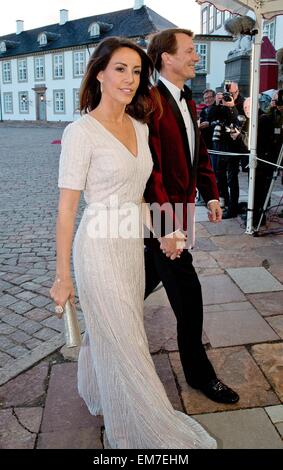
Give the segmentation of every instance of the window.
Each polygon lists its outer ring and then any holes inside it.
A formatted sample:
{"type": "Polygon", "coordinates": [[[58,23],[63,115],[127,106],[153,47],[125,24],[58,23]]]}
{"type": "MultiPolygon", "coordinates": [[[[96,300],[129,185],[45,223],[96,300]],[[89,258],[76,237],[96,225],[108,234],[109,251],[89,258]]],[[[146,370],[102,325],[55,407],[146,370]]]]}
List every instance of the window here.
{"type": "Polygon", "coordinates": [[[88,30],[89,32],[91,37],[95,37],[100,36],[100,27],[98,23],[92,23],[89,28],[88,30]]]}
{"type": "Polygon", "coordinates": [[[199,58],[199,62],[197,65],[197,70],[200,71],[207,71],[207,44],[202,44],[198,43],[200,44],[195,44],[196,52],[198,54],[199,58]]]}
{"type": "Polygon", "coordinates": [[[229,11],[225,10],[224,13],[224,22],[231,18],[232,15],[229,11]]]}
{"type": "Polygon", "coordinates": [[[84,74],[85,70],[85,52],[83,51],[81,52],[74,52],[73,55],[73,69],[74,77],[80,77],[84,74]]]}
{"type": "Polygon", "coordinates": [[[35,57],[34,60],[34,70],[35,80],[44,80],[45,76],[44,57],[42,56],[40,57],[35,57]]]}
{"type": "Polygon", "coordinates": [[[11,62],[9,61],[5,62],[3,62],[2,70],[3,74],[3,83],[10,83],[12,82],[11,71],[11,62]]]}
{"type": "Polygon", "coordinates": [[[264,23],[264,26],[263,35],[268,37],[271,43],[274,45],[275,41],[275,21],[273,20],[274,21],[264,23]]]}
{"type": "Polygon", "coordinates": [[[28,77],[27,76],[27,59],[18,59],[18,81],[20,82],[27,81],[28,77]]]}
{"type": "Polygon", "coordinates": [[[220,10],[216,10],[216,29],[220,28],[222,24],[222,12],[220,10]]]}
{"type": "Polygon", "coordinates": [[[201,30],[202,34],[207,34],[208,32],[208,9],[206,6],[206,8],[202,10],[202,25],[201,30]]]}
{"type": "Polygon", "coordinates": [[[53,55],[53,75],[54,79],[57,79],[64,78],[64,65],[63,54],[56,54],[58,55],[53,55]]]}
{"type": "Polygon", "coordinates": [[[5,41],[2,41],[0,44],[0,52],[6,52],[7,48],[6,50],[6,45],[5,41]]]}
{"type": "Polygon", "coordinates": [[[209,33],[213,32],[214,28],[214,7],[215,6],[211,5],[209,7],[209,27],[208,31],[209,33]]]}
{"type": "Polygon", "coordinates": [[[80,111],[80,90],[78,89],[74,89],[73,92],[73,97],[74,113],[79,113],[80,111]]]}
{"type": "Polygon", "coordinates": [[[22,113],[29,113],[29,105],[28,92],[19,92],[19,112],[22,113]]]}
{"type": "Polygon", "coordinates": [[[5,113],[13,113],[13,98],[12,93],[3,93],[4,112],[5,113]]]}
{"type": "Polygon", "coordinates": [[[54,93],[54,113],[57,114],[64,114],[65,112],[65,91],[63,90],[54,90],[53,95],[54,93]]]}
{"type": "Polygon", "coordinates": [[[40,45],[43,46],[47,44],[47,37],[45,33],[43,33],[39,35],[38,40],[40,45]]]}

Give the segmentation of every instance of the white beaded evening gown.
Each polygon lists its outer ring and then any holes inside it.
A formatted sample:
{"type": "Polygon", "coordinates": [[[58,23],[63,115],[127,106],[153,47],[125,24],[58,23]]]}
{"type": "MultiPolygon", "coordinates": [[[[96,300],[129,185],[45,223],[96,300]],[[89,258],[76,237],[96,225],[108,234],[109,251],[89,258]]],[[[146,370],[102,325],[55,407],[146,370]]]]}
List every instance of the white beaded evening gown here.
{"type": "Polygon", "coordinates": [[[85,115],[77,121],[67,126],[63,135],[59,174],[59,187],[79,190],[83,190],[87,205],[74,240],[74,263],[76,280],[80,302],[85,318],[86,332],[79,356],[78,367],[78,390],[92,415],[103,414],[108,443],[112,449],[171,449],[216,448],[216,442],[197,422],[185,414],[174,410],[168,399],[163,386],[157,374],[150,354],[143,321],[144,287],[144,246],[142,237],[128,239],[121,236],[100,238],[92,236],[96,226],[93,219],[100,211],[116,213],[110,198],[115,198],[119,206],[133,202],[141,213],[141,202],[146,183],[152,169],[152,160],[148,145],[148,127],[132,118],[136,134],[138,151],[136,157],[100,123],[90,115],[85,115]]]}

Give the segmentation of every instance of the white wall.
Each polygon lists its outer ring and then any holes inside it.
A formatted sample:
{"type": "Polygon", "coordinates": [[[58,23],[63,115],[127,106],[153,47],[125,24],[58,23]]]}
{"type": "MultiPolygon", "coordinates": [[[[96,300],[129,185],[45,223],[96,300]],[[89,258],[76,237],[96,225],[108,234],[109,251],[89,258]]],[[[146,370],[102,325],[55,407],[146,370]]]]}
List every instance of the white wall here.
{"type": "Polygon", "coordinates": [[[231,41],[224,42],[218,41],[211,41],[209,44],[210,51],[209,52],[209,58],[207,79],[207,83],[208,87],[214,89],[220,86],[224,80],[225,72],[225,63],[224,63],[227,58],[228,54],[233,48],[233,42],[231,41]]]}
{"type": "MultiPolygon", "coordinates": [[[[34,76],[34,57],[27,57],[28,71],[28,82],[18,82],[17,59],[11,59],[12,77],[12,83],[7,84],[3,84],[2,75],[2,60],[0,63],[0,73],[2,101],[2,112],[4,120],[36,120],[36,92],[32,89],[39,85],[45,85],[46,89],[46,112],[48,121],[71,121],[75,120],[79,117],[79,113],[74,113],[74,103],[73,90],[80,88],[81,81],[82,77],[78,78],[73,78],[73,51],[66,51],[64,54],[64,78],[60,79],[53,79],[53,69],[52,58],[53,54],[44,54],[45,64],[45,80],[35,81],[34,76]],[[65,113],[54,113],[53,90],[65,90],[65,113]],[[29,106],[29,114],[24,114],[19,112],[19,92],[28,92],[29,106]],[[13,97],[13,114],[8,113],[4,113],[3,93],[12,91],[13,97]]],[[[89,57],[89,53],[86,48],[85,52],[87,64],[89,57]]]]}
{"type": "Polygon", "coordinates": [[[276,17],[276,23],[275,42],[275,49],[277,50],[283,47],[283,15],[281,15],[276,17]]]}

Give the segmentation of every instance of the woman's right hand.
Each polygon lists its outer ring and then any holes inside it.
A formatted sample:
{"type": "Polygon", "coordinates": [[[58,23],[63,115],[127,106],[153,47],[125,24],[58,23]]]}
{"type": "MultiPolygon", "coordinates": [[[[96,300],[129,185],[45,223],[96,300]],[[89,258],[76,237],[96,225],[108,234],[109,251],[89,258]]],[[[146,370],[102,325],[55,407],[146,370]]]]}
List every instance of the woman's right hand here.
{"type": "MultiPolygon", "coordinates": [[[[55,306],[60,306],[64,308],[68,298],[73,305],[75,301],[75,291],[73,283],[71,277],[63,279],[56,277],[52,286],[50,290],[50,295],[54,302],[55,302],[55,306]]],[[[63,313],[54,313],[60,318],[62,317],[63,313]]]]}

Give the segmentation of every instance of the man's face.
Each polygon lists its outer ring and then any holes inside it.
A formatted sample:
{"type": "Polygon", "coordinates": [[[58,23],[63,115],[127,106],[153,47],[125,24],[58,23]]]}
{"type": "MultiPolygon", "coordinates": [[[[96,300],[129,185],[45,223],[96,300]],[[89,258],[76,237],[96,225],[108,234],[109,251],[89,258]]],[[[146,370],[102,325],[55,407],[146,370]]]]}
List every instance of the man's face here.
{"type": "Polygon", "coordinates": [[[207,106],[211,106],[214,103],[216,98],[215,97],[211,92],[208,92],[203,95],[203,98],[204,102],[207,106]]]}
{"type": "Polygon", "coordinates": [[[174,75],[180,79],[185,81],[191,79],[195,77],[195,66],[199,59],[195,49],[192,37],[189,36],[183,33],[177,33],[176,36],[177,46],[177,50],[175,54],[164,53],[165,68],[167,68],[174,75]]]}
{"type": "Polygon", "coordinates": [[[234,102],[237,98],[239,94],[239,89],[237,83],[233,82],[230,85],[230,90],[229,90],[234,100],[234,102]]]}

